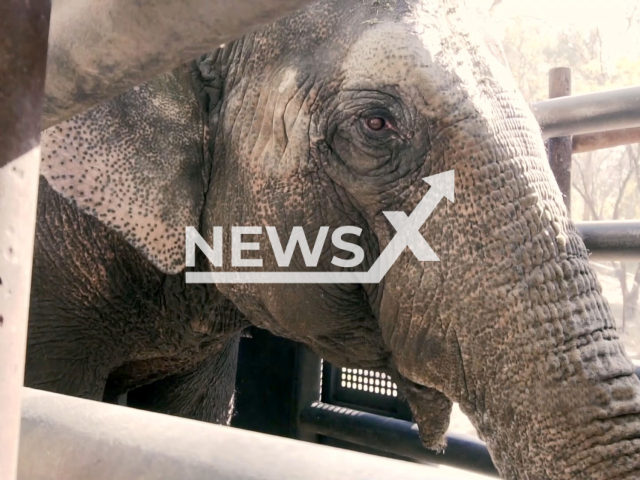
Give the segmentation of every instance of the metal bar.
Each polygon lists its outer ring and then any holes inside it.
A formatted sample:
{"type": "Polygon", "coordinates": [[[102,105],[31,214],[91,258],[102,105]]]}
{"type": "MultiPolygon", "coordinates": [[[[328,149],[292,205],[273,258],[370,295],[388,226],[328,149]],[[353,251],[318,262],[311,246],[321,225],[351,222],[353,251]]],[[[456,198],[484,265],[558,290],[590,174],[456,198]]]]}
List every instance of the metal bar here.
{"type": "Polygon", "coordinates": [[[223,426],[29,389],[23,389],[23,425],[20,448],[19,479],[24,480],[47,480],[58,478],[69,480],[103,480],[144,478],[148,480],[206,480],[387,480],[399,477],[404,480],[458,479],[433,467],[379,457],[223,426]]]}
{"type": "MultiPolygon", "coordinates": [[[[317,402],[301,412],[301,423],[319,434],[335,438],[413,459],[448,465],[495,477],[499,475],[484,444],[469,437],[458,435],[447,435],[448,444],[443,455],[424,448],[420,440],[417,427],[414,423],[317,402]]],[[[403,478],[398,475],[394,478],[403,478]]]]}
{"type": "Polygon", "coordinates": [[[603,221],[577,222],[576,226],[587,248],[591,254],[590,259],[600,261],[607,261],[611,260],[620,261],[640,261],[640,221],[633,220],[631,221],[603,221]]]}
{"type": "Polygon", "coordinates": [[[210,51],[253,30],[282,18],[311,3],[314,0],[151,0],[147,1],[113,0],[67,0],[53,2],[46,85],[46,99],[43,126],[47,128],[167,71],[210,51]]]}
{"type": "Polygon", "coordinates": [[[319,438],[315,432],[307,430],[300,421],[300,413],[308,406],[320,400],[322,375],[322,365],[320,357],[303,345],[298,345],[296,354],[295,365],[296,378],[293,381],[295,388],[294,408],[291,414],[295,417],[292,420],[296,427],[296,439],[317,443],[319,438]]]}
{"type": "Polygon", "coordinates": [[[532,104],[532,109],[542,129],[543,139],[563,136],[585,134],[640,127],[640,86],[634,86],[625,88],[582,95],[574,95],[570,97],[550,99],[532,104]]]}
{"type": "Polygon", "coordinates": [[[16,479],[20,417],[21,388],[23,384],[32,260],[34,240],[40,154],[39,136],[43,97],[50,5],[49,0],[1,0],[0,6],[0,228],[0,479],[5,480],[16,479]]]}
{"type": "Polygon", "coordinates": [[[231,421],[231,426],[268,434],[300,439],[317,443],[317,434],[299,428],[298,419],[300,410],[320,399],[320,360],[316,355],[301,344],[272,334],[266,330],[251,326],[241,340],[239,349],[234,408],[235,412],[231,421]]]}
{"type": "MultiPolygon", "coordinates": [[[[564,136],[548,139],[548,155],[551,168],[563,196],[563,199],[568,212],[571,213],[571,176],[572,142],[571,136],[564,136]]],[[[571,95],[571,68],[560,67],[549,70],[549,98],[555,98],[562,97],[571,95]]]]}
{"type": "Polygon", "coordinates": [[[640,143],[640,127],[596,133],[572,136],[572,150],[574,154],[615,147],[625,145],[640,143]]]}

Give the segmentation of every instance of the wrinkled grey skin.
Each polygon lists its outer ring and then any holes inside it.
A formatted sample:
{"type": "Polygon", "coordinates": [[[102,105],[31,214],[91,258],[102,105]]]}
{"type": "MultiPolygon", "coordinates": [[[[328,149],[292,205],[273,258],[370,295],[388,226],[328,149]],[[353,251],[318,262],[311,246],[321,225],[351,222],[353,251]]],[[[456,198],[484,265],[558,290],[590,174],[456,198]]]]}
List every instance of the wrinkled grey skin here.
{"type": "MultiPolygon", "coordinates": [[[[640,384],[619,340],[611,313],[550,171],[537,124],[510,77],[499,47],[470,11],[450,0],[375,3],[350,0],[322,3],[224,47],[202,59],[46,132],[35,264],[27,382],[32,385],[96,399],[148,384],[134,396],[142,407],[200,418],[209,406],[231,396],[229,359],[239,332],[248,322],[305,343],[333,363],[389,371],[409,401],[426,445],[441,449],[452,401],[458,402],[485,440],[504,479],[628,479],[640,477],[640,384]],[[366,260],[357,269],[367,270],[395,233],[382,211],[412,211],[429,188],[421,178],[452,169],[456,176],[456,203],[442,201],[421,231],[442,261],[421,263],[407,250],[379,285],[184,285],[184,226],[195,225],[210,243],[213,225],[225,228],[225,270],[229,270],[230,226],[276,226],[282,237],[298,224],[313,239],[320,226],[358,225],[366,260]],[[386,121],[381,131],[369,128],[376,117],[386,121]]],[[[266,271],[278,268],[263,235],[261,255],[266,271]]],[[[334,253],[327,243],[317,270],[329,270],[334,253]]],[[[302,258],[296,255],[289,269],[303,270],[302,258]]],[[[198,269],[213,268],[202,258],[198,269]]],[[[218,407],[218,421],[228,408],[218,407]]]]}

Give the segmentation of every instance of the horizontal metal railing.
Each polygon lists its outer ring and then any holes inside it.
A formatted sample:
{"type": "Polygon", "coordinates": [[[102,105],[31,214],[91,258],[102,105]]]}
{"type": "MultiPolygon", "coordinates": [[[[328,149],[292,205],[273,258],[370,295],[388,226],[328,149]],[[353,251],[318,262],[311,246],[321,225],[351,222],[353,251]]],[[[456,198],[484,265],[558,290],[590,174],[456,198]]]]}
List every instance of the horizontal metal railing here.
{"type": "Polygon", "coordinates": [[[580,135],[576,135],[572,137],[572,153],[576,154],[626,145],[640,143],[640,127],[639,127],[580,135]]]}
{"type": "Polygon", "coordinates": [[[460,478],[429,466],[395,460],[233,428],[34,390],[23,389],[23,407],[18,480],[49,480],[53,478],[69,480],[105,480],[143,478],[147,480],[299,480],[378,480],[401,479],[405,480],[452,479],[460,478]]]}
{"type": "Polygon", "coordinates": [[[576,226],[588,249],[592,260],[605,261],[609,260],[622,261],[640,261],[640,220],[634,220],[632,221],[607,221],[577,222],[576,226]]]}
{"type": "Polygon", "coordinates": [[[542,129],[544,139],[573,135],[586,134],[640,127],[640,86],[633,86],[614,90],[556,98],[533,103],[531,107],[542,129]]]}
{"type": "Polygon", "coordinates": [[[420,439],[417,426],[410,422],[359,411],[320,402],[316,402],[302,411],[300,415],[301,425],[318,434],[323,435],[412,459],[431,463],[448,465],[486,475],[497,477],[498,473],[484,444],[470,437],[452,434],[447,436],[447,447],[443,453],[437,453],[424,447],[420,439]]]}
{"type": "MultiPolygon", "coordinates": [[[[302,427],[310,432],[414,460],[451,466],[493,477],[499,476],[485,444],[471,437],[453,433],[447,433],[447,447],[443,453],[437,453],[424,447],[420,439],[417,425],[411,422],[383,416],[321,402],[315,402],[300,411],[299,422],[302,427]]],[[[640,366],[636,366],[636,374],[640,379],[640,366]]]]}

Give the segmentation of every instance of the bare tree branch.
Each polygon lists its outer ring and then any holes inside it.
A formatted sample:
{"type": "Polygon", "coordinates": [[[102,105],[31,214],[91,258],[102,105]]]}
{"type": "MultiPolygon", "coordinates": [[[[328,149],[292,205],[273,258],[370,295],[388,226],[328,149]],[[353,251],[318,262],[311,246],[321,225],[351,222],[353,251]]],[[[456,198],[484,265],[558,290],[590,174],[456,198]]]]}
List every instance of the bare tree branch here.
{"type": "Polygon", "coordinates": [[[631,160],[630,161],[629,170],[622,183],[618,191],[617,197],[615,203],[613,213],[613,219],[619,219],[620,211],[620,205],[625,195],[627,185],[633,174],[633,166],[631,160]]]}

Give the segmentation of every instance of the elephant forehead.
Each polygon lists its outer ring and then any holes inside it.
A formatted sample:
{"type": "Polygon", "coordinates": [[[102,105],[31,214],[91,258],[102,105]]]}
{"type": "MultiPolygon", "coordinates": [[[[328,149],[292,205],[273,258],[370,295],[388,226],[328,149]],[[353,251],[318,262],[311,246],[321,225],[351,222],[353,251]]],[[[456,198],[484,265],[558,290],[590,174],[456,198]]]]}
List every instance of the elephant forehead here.
{"type": "Polygon", "coordinates": [[[413,76],[423,74],[435,63],[435,56],[442,52],[442,42],[440,33],[432,28],[420,35],[408,25],[389,22],[373,26],[363,32],[350,48],[342,65],[346,86],[354,86],[368,80],[376,83],[399,84],[410,80],[413,76]]]}
{"type": "Polygon", "coordinates": [[[400,21],[388,21],[370,26],[351,46],[341,66],[344,89],[376,89],[382,86],[394,86],[402,93],[414,98],[417,108],[430,117],[442,116],[442,112],[454,110],[460,115],[477,115],[480,110],[492,110],[487,93],[497,83],[507,84],[508,70],[494,55],[485,43],[481,34],[468,28],[468,23],[454,12],[441,15],[428,14],[420,10],[410,18],[400,21]]]}

